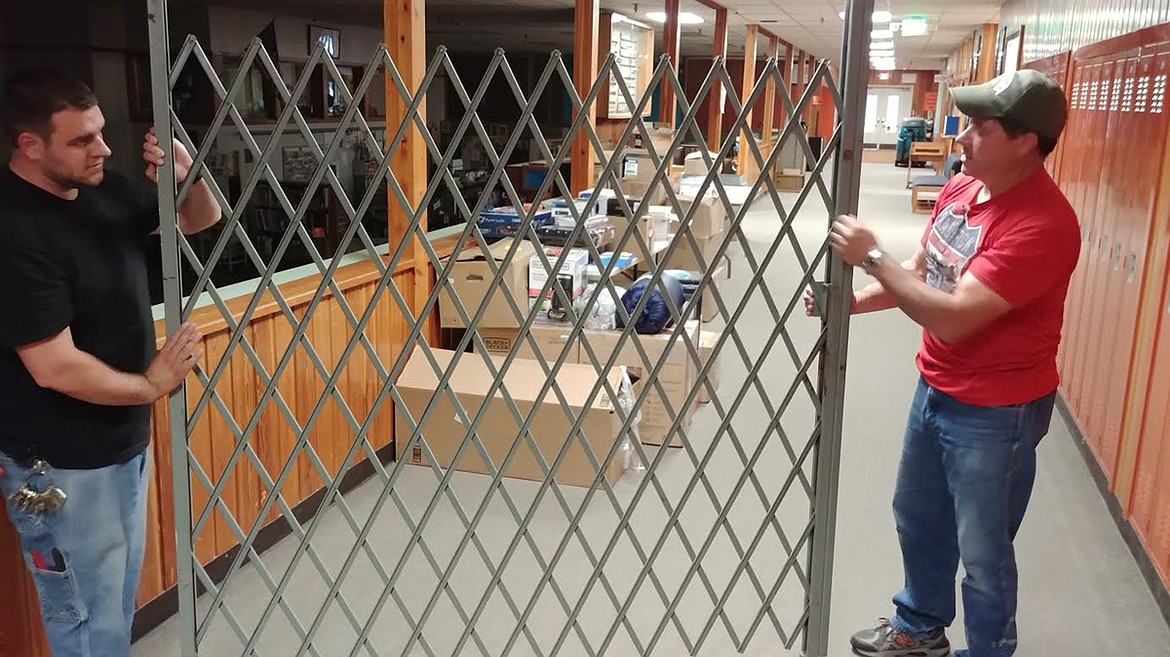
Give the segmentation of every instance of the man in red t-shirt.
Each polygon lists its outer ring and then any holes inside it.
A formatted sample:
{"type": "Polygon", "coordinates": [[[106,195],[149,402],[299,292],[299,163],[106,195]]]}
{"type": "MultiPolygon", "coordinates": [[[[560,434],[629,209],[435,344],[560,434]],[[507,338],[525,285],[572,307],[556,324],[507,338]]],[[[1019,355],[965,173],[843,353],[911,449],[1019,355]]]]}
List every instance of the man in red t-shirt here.
{"type": "Polygon", "coordinates": [[[925,329],[917,362],[922,376],[910,413],[895,489],[894,511],[905,571],[905,588],[894,597],[895,615],[852,637],[854,652],[869,657],[947,656],[951,648],[944,632],[956,616],[954,584],[960,560],[966,573],[962,586],[967,648],[955,657],[1008,657],[1016,651],[1017,568],[1012,544],[1027,506],[1035,475],[1035,447],[1048,430],[1058,383],[1056,359],[1069,280],[1079,258],[1080,232],[1075,212],[1043,166],[1054,149],[1067,120],[1067,101],[1059,85],[1042,73],[1026,70],[1002,76],[986,84],[951,90],[958,108],[972,120],[957,142],[963,147],[963,168],[942,191],[918,252],[901,265],[888,259],[869,228],[851,216],[838,217],[830,236],[831,247],[847,264],[861,267],[877,281],[854,294],[854,314],[898,308],[925,329]]]}

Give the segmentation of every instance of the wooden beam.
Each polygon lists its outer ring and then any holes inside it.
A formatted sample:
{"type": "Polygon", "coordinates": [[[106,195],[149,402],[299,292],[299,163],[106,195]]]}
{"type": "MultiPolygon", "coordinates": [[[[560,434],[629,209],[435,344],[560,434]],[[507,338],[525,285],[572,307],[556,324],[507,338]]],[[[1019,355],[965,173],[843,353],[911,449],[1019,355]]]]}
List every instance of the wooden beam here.
{"type": "Polygon", "coordinates": [[[975,82],[980,83],[988,81],[995,77],[998,28],[998,24],[988,23],[981,27],[982,36],[979,59],[975,82]]]}
{"type": "MultiPolygon", "coordinates": [[[[600,10],[600,0],[576,0],[574,28],[574,85],[579,96],[583,99],[587,96],[598,75],[598,49],[600,10]]],[[[596,183],[594,150],[583,125],[574,141],[571,163],[571,190],[575,194],[592,189],[596,183]]],[[[596,126],[597,113],[595,104],[587,108],[587,120],[590,125],[596,126]]]]}
{"type": "MultiPolygon", "coordinates": [[[[766,82],[766,86],[762,126],[762,141],[763,151],[766,156],[772,144],[772,131],[774,123],[777,89],[775,79],[769,76],[766,82]]],[[[767,57],[770,61],[778,58],[779,40],[773,37],[768,39],[767,57]]]]}
{"type": "MultiPolygon", "coordinates": [[[[669,59],[672,68],[677,76],[679,69],[679,57],[681,33],[681,27],[679,17],[681,4],[680,0],[666,0],[665,7],[666,19],[664,27],[664,53],[669,59]]],[[[660,122],[674,127],[677,113],[676,104],[675,88],[664,79],[661,85],[660,122]]]]}
{"type": "MultiPolygon", "coordinates": [[[[425,76],[427,61],[425,11],[425,0],[383,0],[384,36],[389,54],[410,93],[415,93],[425,76]]],[[[388,209],[388,232],[390,245],[406,240],[410,242],[402,259],[414,261],[414,291],[411,309],[416,313],[421,311],[432,289],[429,262],[418,236],[409,232],[412,217],[402,208],[394,193],[390,191],[388,209]]],[[[410,117],[411,125],[391,162],[391,169],[411,205],[417,207],[423,199],[427,185],[427,151],[421,133],[410,117]]],[[[387,77],[386,85],[387,139],[392,138],[407,117],[408,104],[404,102],[393,82],[387,77]]],[[[423,213],[420,226],[425,233],[427,225],[427,216],[423,213]]],[[[420,116],[426,117],[425,102],[419,109],[420,116]]]]}
{"type": "Polygon", "coordinates": [[[741,99],[747,112],[738,157],[738,168],[739,174],[747,179],[749,185],[754,183],[759,173],[757,164],[748,145],[748,139],[752,139],[752,107],[748,106],[749,98],[754,91],[756,83],[756,68],[758,37],[758,25],[748,25],[745,42],[743,78],[741,99]]]}
{"type": "MultiPolygon", "coordinates": [[[[724,91],[720,82],[716,80],[710,89],[708,101],[708,130],[707,141],[708,149],[713,152],[719,151],[722,144],[722,122],[725,104],[724,97],[724,91]]],[[[728,12],[726,8],[717,8],[714,35],[715,40],[713,52],[713,57],[726,59],[727,54],[728,34],[728,12]]]]}

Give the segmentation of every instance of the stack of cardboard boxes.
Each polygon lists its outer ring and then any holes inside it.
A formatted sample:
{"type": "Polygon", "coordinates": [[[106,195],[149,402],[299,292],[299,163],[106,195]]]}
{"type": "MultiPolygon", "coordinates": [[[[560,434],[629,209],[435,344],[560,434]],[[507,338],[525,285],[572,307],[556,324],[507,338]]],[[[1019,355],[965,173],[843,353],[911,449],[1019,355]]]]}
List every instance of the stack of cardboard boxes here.
{"type": "MultiPolygon", "coordinates": [[[[710,325],[719,315],[713,292],[729,277],[728,259],[714,257],[728,236],[729,220],[722,204],[715,197],[682,199],[684,213],[695,210],[686,233],[680,234],[681,222],[668,208],[653,203],[637,228],[651,252],[624,253],[612,272],[615,284],[626,285],[655,264],[691,273],[691,280],[707,277],[697,311],[683,326],[684,335],[673,341],[674,325],[655,335],[631,335],[622,341],[622,329],[575,328],[583,313],[584,295],[606,266],[591,261],[587,249],[569,249],[559,270],[551,272],[530,242],[500,241],[490,247],[486,257],[478,246],[456,256],[449,282],[440,295],[441,324],[444,328],[467,329],[454,301],[457,297],[471,320],[483,310],[475,329],[497,370],[514,351],[513,362],[503,375],[506,388],[524,413],[535,405],[535,393],[545,382],[544,368],[535,361],[540,357],[550,365],[564,361],[556,380],[574,413],[586,412],[602,437],[594,450],[600,460],[614,441],[627,439],[614,430],[600,431],[618,402],[605,392],[591,405],[586,399],[609,361],[615,361],[605,376],[614,377],[613,390],[628,381],[635,400],[646,395],[639,409],[636,436],[643,444],[681,447],[697,405],[686,403],[696,385],[700,389],[695,403],[707,403],[719,370],[712,366],[704,380],[698,380],[721,333],[710,325]],[[537,315],[523,339],[520,334],[529,312],[537,315]],[[501,284],[489,291],[494,276],[491,269],[501,270],[501,284]],[[512,259],[505,264],[506,254],[515,249],[512,259]],[[551,292],[541,292],[552,278],[551,292]]],[[[510,446],[519,430],[499,394],[487,395],[494,379],[482,356],[463,357],[451,385],[471,417],[486,403],[489,420],[479,425],[478,435],[498,466],[496,450],[510,446]]],[[[447,399],[432,412],[424,429],[431,452],[412,448],[399,456],[410,462],[427,463],[432,458],[441,466],[484,472],[486,467],[478,453],[471,452],[454,462],[454,449],[467,430],[447,399]]],[[[410,413],[422,413],[438,380],[428,362],[416,353],[398,383],[410,413]]],[[[569,432],[559,398],[550,393],[543,401],[532,433],[548,461],[556,456],[547,451],[562,444],[569,432]]],[[[529,479],[543,477],[530,453],[512,462],[505,474],[529,479]]],[[[557,481],[587,485],[592,480],[584,461],[570,461],[557,481]]],[[[610,216],[619,238],[628,229],[628,220],[623,216],[610,216]]],[[[554,268],[565,248],[549,247],[544,255],[554,268]]],[[[590,212],[598,212],[608,205],[608,194],[587,203],[590,212]]],[[[607,470],[604,479],[621,476],[607,470]]],[[[409,426],[401,436],[410,438],[409,426]]],[[[624,250],[634,250],[632,240],[624,250]]]]}

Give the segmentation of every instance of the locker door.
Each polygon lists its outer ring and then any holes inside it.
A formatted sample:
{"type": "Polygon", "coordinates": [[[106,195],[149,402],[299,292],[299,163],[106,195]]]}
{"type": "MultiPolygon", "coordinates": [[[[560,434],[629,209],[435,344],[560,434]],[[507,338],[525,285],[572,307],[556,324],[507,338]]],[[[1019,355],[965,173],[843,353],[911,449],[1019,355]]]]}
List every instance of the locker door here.
{"type": "Polygon", "coordinates": [[[1122,247],[1127,238],[1124,221],[1118,212],[1127,156],[1125,140],[1132,124],[1123,120],[1119,108],[1124,76],[1127,72],[1128,57],[1118,57],[1104,64],[1102,86],[1097,111],[1103,118],[1105,143],[1094,213],[1104,239],[1093,274],[1088,304],[1090,321],[1086,345],[1087,358],[1084,363],[1081,408],[1086,438],[1100,460],[1101,456],[1101,415],[1106,394],[1102,370],[1108,366],[1109,355],[1104,347],[1113,334],[1115,323],[1108,310],[1114,304],[1117,271],[1120,267],[1122,247]]]}
{"type": "Polygon", "coordinates": [[[1066,370],[1063,374],[1067,400],[1076,418],[1080,421],[1080,371],[1083,366],[1082,342],[1086,321],[1086,313],[1081,312],[1089,283],[1089,273],[1095,261],[1097,234],[1093,213],[1087,199],[1090,189],[1087,180],[1091,172],[1099,170],[1096,153],[1104,142],[1098,138],[1096,113],[1090,109],[1096,106],[1099,67],[1093,62],[1077,62],[1075,67],[1079,90],[1074,92],[1078,100],[1076,131],[1068,140],[1069,151],[1066,156],[1072,164],[1068,169],[1068,196],[1081,222],[1083,239],[1080,261],[1074,275],[1073,289],[1070,293],[1071,305],[1075,309],[1066,325],[1067,346],[1066,370]]]}
{"type": "MultiPolygon", "coordinates": [[[[1150,193],[1154,199],[1144,272],[1137,333],[1128,382],[1128,389],[1121,431],[1115,492],[1119,500],[1128,507],[1133,497],[1137,463],[1142,440],[1142,431],[1147,412],[1152,412],[1147,396],[1154,368],[1156,341],[1164,306],[1165,290],[1164,274],[1170,261],[1170,234],[1166,233],[1170,225],[1170,187],[1161,182],[1170,171],[1166,149],[1170,114],[1164,113],[1152,130],[1151,140],[1162,148],[1161,158],[1154,170],[1159,172],[1151,178],[1150,193]]],[[[1161,43],[1157,63],[1159,76],[1170,72],[1170,43],[1161,43]]]]}
{"type": "Polygon", "coordinates": [[[1113,159],[1106,163],[1105,190],[1099,201],[1099,213],[1111,219],[1113,240],[1104,272],[1098,309],[1100,336],[1096,343],[1096,363],[1090,374],[1094,392],[1090,399],[1086,426],[1093,437],[1104,472],[1112,484],[1115,471],[1116,438],[1109,435],[1107,423],[1111,403],[1124,394],[1125,381],[1132,345],[1135,318],[1123,312],[1126,290],[1131,279],[1136,279],[1136,269],[1130,270],[1136,231],[1148,229],[1148,224],[1139,216],[1148,212],[1148,208],[1139,207],[1136,181],[1142,174],[1134,164],[1148,167],[1148,162],[1134,153],[1140,149],[1142,125],[1146,121],[1152,106],[1152,65],[1148,58],[1141,57],[1140,50],[1133,50],[1118,58],[1109,108],[1110,116],[1109,138],[1112,143],[1113,159]],[[1133,113],[1122,112],[1122,98],[1127,88],[1136,88],[1133,113]]]}
{"type": "Polygon", "coordinates": [[[1138,460],[1136,466],[1134,486],[1130,501],[1130,521],[1154,561],[1159,567],[1164,582],[1170,585],[1170,563],[1166,560],[1170,552],[1170,298],[1165,294],[1170,288],[1164,275],[1161,295],[1162,311],[1148,393],[1146,397],[1145,416],[1142,425],[1138,460]]]}
{"type": "Polygon", "coordinates": [[[1108,178],[1111,167],[1118,155],[1116,138],[1119,126],[1116,121],[1110,121],[1108,109],[1115,71],[1121,64],[1115,61],[1103,62],[1098,61],[1090,95],[1088,111],[1092,114],[1092,141],[1097,145],[1087,159],[1088,170],[1084,179],[1085,188],[1084,205],[1094,228],[1090,234],[1096,237],[1085,269],[1086,285],[1082,300],[1083,308],[1089,311],[1082,314],[1076,365],[1073,371],[1073,388],[1077,397],[1078,416],[1081,420],[1086,438],[1095,452],[1098,445],[1097,432],[1089,425],[1091,401],[1098,392],[1096,379],[1092,376],[1100,355],[1099,349],[1102,326],[1102,313],[1094,311],[1102,306],[1112,251],[1116,248],[1116,226],[1112,215],[1105,211],[1109,197],[1108,178]]]}
{"type": "Polygon", "coordinates": [[[1104,418],[1103,457],[1116,470],[1121,440],[1122,423],[1130,394],[1135,394],[1129,383],[1131,371],[1135,364],[1138,312],[1142,297],[1150,234],[1153,223],[1165,141],[1166,113],[1167,57],[1161,46],[1143,49],[1142,57],[1136,73],[1138,81],[1149,80],[1150,93],[1149,104],[1134,108],[1146,110],[1125,115],[1134,125],[1134,139],[1130,141],[1132,155],[1127,161],[1128,174],[1124,181],[1128,208],[1127,215],[1132,225],[1129,246],[1119,274],[1123,284],[1119,298],[1119,327],[1111,364],[1111,372],[1104,418]]]}
{"type": "Polygon", "coordinates": [[[1078,207],[1077,192],[1080,188],[1079,179],[1083,174],[1081,147],[1085,140],[1087,116],[1085,111],[1087,95],[1087,71],[1082,67],[1074,70],[1069,94],[1070,104],[1069,122],[1062,143],[1062,148],[1067,157],[1063,157],[1060,169],[1060,186],[1076,210],[1081,224],[1081,251],[1077,267],[1071,280],[1067,298],[1062,337],[1058,352],[1058,367],[1061,378],[1061,388],[1066,400],[1071,404],[1071,398],[1067,376],[1071,365],[1072,355],[1070,336],[1076,329],[1075,323],[1080,316],[1083,265],[1088,249],[1088,230],[1085,218],[1078,207]]]}

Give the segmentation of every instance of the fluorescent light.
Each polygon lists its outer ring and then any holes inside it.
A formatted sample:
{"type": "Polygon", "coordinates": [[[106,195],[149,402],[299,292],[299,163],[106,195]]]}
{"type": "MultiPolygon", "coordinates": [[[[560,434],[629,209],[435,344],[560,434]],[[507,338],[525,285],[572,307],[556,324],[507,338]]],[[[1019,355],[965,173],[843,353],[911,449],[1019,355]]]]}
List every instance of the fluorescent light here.
{"type": "Polygon", "coordinates": [[[872,42],[870,46],[872,50],[894,50],[894,41],[882,41],[880,42],[872,42]]]}
{"type": "Polygon", "coordinates": [[[927,20],[922,18],[905,18],[902,23],[901,34],[906,37],[923,36],[928,34],[929,28],[927,20]]]}
{"type": "MultiPolygon", "coordinates": [[[[705,22],[702,17],[690,12],[680,12],[679,17],[679,23],[683,25],[692,25],[701,24],[705,22]]],[[[665,23],[667,19],[666,12],[655,11],[646,13],[648,19],[656,22],[665,23]]]]}
{"type": "Polygon", "coordinates": [[[871,65],[874,70],[883,71],[892,71],[896,69],[896,64],[894,60],[885,60],[881,61],[875,61],[871,62],[871,65]]]}
{"type": "Polygon", "coordinates": [[[871,38],[876,40],[879,39],[893,39],[893,32],[888,29],[878,29],[871,32],[871,38]]]}
{"type": "Polygon", "coordinates": [[[887,11],[873,11],[872,19],[874,23],[887,23],[891,22],[893,17],[891,12],[887,11]]]}

